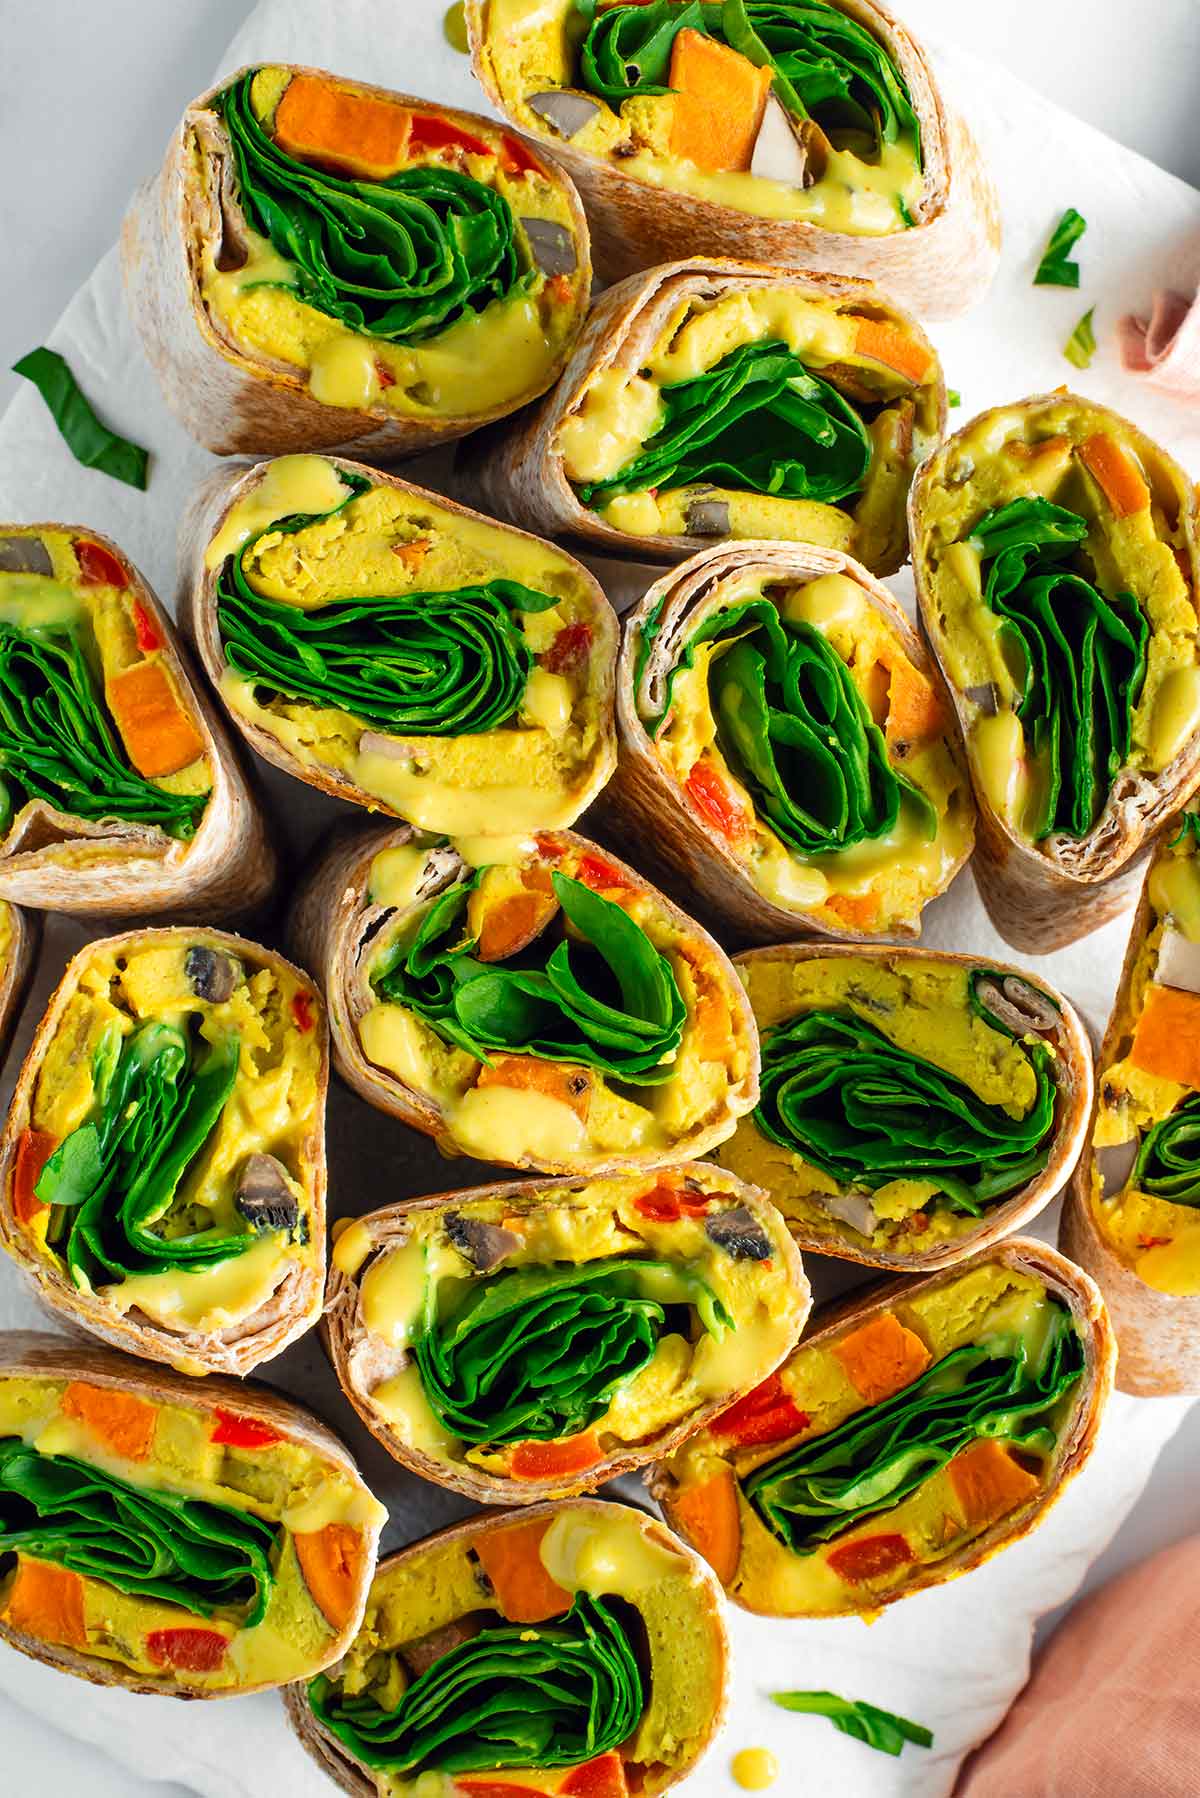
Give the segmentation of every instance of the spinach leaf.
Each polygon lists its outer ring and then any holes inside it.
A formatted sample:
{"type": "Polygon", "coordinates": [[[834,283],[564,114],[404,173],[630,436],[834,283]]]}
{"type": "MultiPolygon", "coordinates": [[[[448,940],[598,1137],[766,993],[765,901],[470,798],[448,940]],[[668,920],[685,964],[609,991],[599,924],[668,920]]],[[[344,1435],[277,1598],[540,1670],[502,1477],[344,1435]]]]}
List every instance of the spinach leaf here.
{"type": "Polygon", "coordinates": [[[826,1691],[790,1691],[770,1694],[772,1701],[782,1708],[797,1713],[825,1716],[840,1731],[883,1753],[898,1756],[907,1742],[927,1749],[933,1745],[934,1736],[926,1727],[864,1701],[847,1699],[826,1691]]]}
{"type": "Polygon", "coordinates": [[[63,438],[76,461],[142,491],[147,487],[148,451],[108,429],[96,415],[63,356],[42,346],[14,363],[12,370],[30,380],[38,389],[46,403],[63,438]]]}
{"type": "Polygon", "coordinates": [[[1143,1138],[1129,1185],[1137,1190],[1178,1205],[1200,1207],[1200,1096],[1193,1094],[1185,1097],[1169,1115],[1155,1123],[1143,1138]]]}
{"type": "Polygon", "coordinates": [[[970,540],[982,557],[985,602],[1003,621],[1001,634],[1010,664],[1021,672],[1016,708],[1030,750],[1043,772],[1037,813],[1027,827],[1034,842],[1057,830],[1076,838],[1086,836],[1102,813],[1114,778],[1130,758],[1133,717],[1146,674],[1149,626],[1137,599],[1130,593],[1103,594],[1092,575],[1078,571],[1077,552],[1088,536],[1087,520],[1040,497],[1015,500],[986,514],[975,527],[970,540]]]}
{"type": "Polygon", "coordinates": [[[22,1552],[108,1584],[128,1596],[176,1605],[200,1617],[233,1607],[245,1608],[242,1627],[252,1628],[265,1614],[274,1582],[273,1551],[279,1527],[242,1510],[130,1483],[70,1456],[40,1453],[16,1437],[0,1440],[0,1556],[22,1552]]]}
{"type": "Polygon", "coordinates": [[[505,1623],[487,1629],[438,1658],[409,1685],[393,1708],[384,1709],[370,1690],[350,1694],[323,1674],[308,1686],[309,1701],[317,1719],[366,1766],[409,1775],[426,1769],[445,1775],[513,1767],[542,1768],[573,1766],[614,1750],[634,1733],[644,1710],[645,1696],[635,1654],[611,1601],[579,1591],[566,1615],[535,1627],[505,1623]]]}
{"type": "Polygon", "coordinates": [[[1065,358],[1074,366],[1082,370],[1090,367],[1097,348],[1093,322],[1095,309],[1093,306],[1082,316],[1076,325],[1063,351],[1065,358]]]}
{"type": "Polygon", "coordinates": [[[1034,285],[1049,285],[1077,289],[1080,282],[1080,265],[1069,258],[1071,249],[1087,230],[1086,220],[1074,209],[1070,207],[1063,215],[1054,229],[1034,277],[1034,285]]]}

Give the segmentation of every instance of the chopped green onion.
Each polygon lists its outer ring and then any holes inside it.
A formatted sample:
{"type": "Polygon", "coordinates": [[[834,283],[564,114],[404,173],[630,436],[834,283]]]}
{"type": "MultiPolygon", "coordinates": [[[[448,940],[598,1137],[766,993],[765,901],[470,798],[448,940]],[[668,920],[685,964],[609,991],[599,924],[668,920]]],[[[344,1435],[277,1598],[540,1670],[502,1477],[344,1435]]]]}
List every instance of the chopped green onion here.
{"type": "Polygon", "coordinates": [[[924,1726],[863,1701],[847,1699],[826,1691],[795,1691],[770,1694],[772,1701],[788,1711],[824,1716],[840,1731],[883,1753],[898,1756],[907,1742],[927,1749],[933,1745],[933,1733],[924,1726]]]}
{"type": "Polygon", "coordinates": [[[1078,288],[1080,281],[1080,265],[1070,258],[1070,251],[1087,230],[1086,220],[1075,210],[1069,207],[1055,227],[1034,277],[1034,284],[1056,286],[1067,288],[1078,288]]]}
{"type": "Polygon", "coordinates": [[[961,393],[957,390],[949,389],[947,393],[948,406],[952,409],[960,407],[962,403],[961,393]]]}
{"type": "Polygon", "coordinates": [[[96,415],[63,356],[42,346],[23,357],[12,367],[14,372],[30,380],[40,391],[68,448],[78,462],[143,491],[147,486],[148,451],[109,430],[96,415]]]}
{"type": "Polygon", "coordinates": [[[1064,349],[1063,353],[1067,360],[1080,369],[1086,369],[1090,366],[1097,347],[1093,325],[1094,307],[1086,312],[1076,325],[1064,349]]]}

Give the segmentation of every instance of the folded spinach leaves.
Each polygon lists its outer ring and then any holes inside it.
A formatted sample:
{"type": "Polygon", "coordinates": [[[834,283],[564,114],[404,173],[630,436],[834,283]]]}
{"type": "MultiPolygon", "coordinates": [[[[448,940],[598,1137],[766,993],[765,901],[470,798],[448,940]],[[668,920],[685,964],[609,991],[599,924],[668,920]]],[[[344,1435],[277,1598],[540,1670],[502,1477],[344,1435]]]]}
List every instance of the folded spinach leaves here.
{"type": "Polygon", "coordinates": [[[559,872],[552,874],[553,891],[575,939],[549,929],[512,961],[486,964],[476,959],[476,941],[464,932],[468,902],[481,877],[479,872],[447,889],[430,903],[414,933],[385,953],[372,971],[371,984],[380,999],[400,1005],[423,1019],[444,1039],[486,1063],[494,1053],[509,1053],[592,1067],[608,1078],[641,1085],[659,1084],[672,1078],[672,1062],[681,1042],[687,1010],[669,961],[621,906],[559,872]]]}
{"type": "Polygon", "coordinates": [[[18,1551],[102,1581],[129,1596],[177,1605],[201,1617],[229,1607],[245,1608],[244,1627],[253,1627],[265,1615],[274,1580],[272,1553],[278,1528],[247,1512],[127,1482],[67,1455],[41,1454],[18,1438],[0,1439],[0,1555],[18,1551]]]}
{"type": "Polygon", "coordinates": [[[661,388],[662,422],[637,455],[610,479],[580,485],[579,496],[587,506],[597,507],[621,494],[707,482],[729,489],[832,503],[858,491],[870,466],[873,444],[861,416],[836,387],[809,371],[788,345],[773,341],[758,341],[738,346],[707,372],[661,388]]]}
{"type": "Polygon", "coordinates": [[[439,1319],[436,1282],[428,1282],[424,1322],[414,1347],[425,1396],[444,1428],[464,1441],[498,1446],[524,1440],[555,1440],[580,1433],[604,1414],[616,1389],[637,1375],[649,1362],[665,1329],[667,1304],[693,1306],[706,1332],[719,1339],[732,1322],[720,1301],[699,1275],[667,1262],[612,1257],[569,1266],[507,1270],[471,1285],[463,1302],[439,1319]]]}
{"type": "Polygon", "coordinates": [[[1052,1311],[1045,1339],[1032,1360],[1021,1337],[1006,1342],[995,1338],[953,1349],[898,1393],[852,1414],[845,1422],[753,1470],[742,1482],[744,1494],[768,1530],[796,1554],[808,1554],[840,1533],[893,1508],[975,1440],[984,1438],[1012,1443],[1047,1459],[1056,1445],[1055,1409],[1083,1373],[1083,1342],[1066,1308],[1050,1300],[1052,1311]]]}
{"type": "Polygon", "coordinates": [[[631,1736],[641,1719],[645,1698],[636,1656],[611,1601],[580,1592],[563,1618],[533,1627],[506,1623],[487,1629],[437,1659],[409,1685],[394,1708],[386,1711],[369,1691],[347,1694],[323,1674],[308,1686],[309,1701],[318,1720],[366,1766],[410,1775],[429,1768],[446,1775],[511,1767],[542,1768],[574,1766],[616,1749],[631,1736]]]}
{"type": "Polygon", "coordinates": [[[1086,519],[1041,497],[1017,499],[987,513],[974,528],[970,542],[982,557],[985,602],[1002,620],[1001,633],[1010,662],[1018,670],[1016,710],[1024,728],[1027,745],[1042,771],[1036,816],[1026,822],[1032,841],[1040,841],[1057,830],[1077,839],[1088,834],[1100,816],[1115,776],[1130,758],[1133,716],[1146,675],[1149,626],[1136,597],[1128,592],[1106,594],[1078,566],[1078,550],[1089,534],[1086,519]]]}
{"type": "Polygon", "coordinates": [[[1153,1125],[1142,1141],[1129,1185],[1136,1190],[1179,1205],[1200,1206],[1200,1096],[1190,1094],[1170,1114],[1153,1125]]]}
{"type": "Polygon", "coordinates": [[[236,1082],[241,1038],[233,1031],[214,1043],[193,1047],[179,1027],[151,1020],[123,1041],[114,1025],[101,1040],[93,1055],[94,1100],[90,1117],[62,1141],[44,1167],[36,1185],[37,1198],[53,1207],[49,1240],[63,1254],[75,1285],[83,1287],[121,1281],[133,1275],[210,1266],[250,1248],[257,1238],[247,1227],[233,1234],[215,1227],[206,1211],[194,1217],[175,1203],[178,1189],[215,1130],[236,1082]]]}
{"type": "Polygon", "coordinates": [[[536,271],[522,271],[514,213],[502,193],[452,168],[430,165],[408,168],[378,180],[354,179],[297,160],[277,145],[256,118],[250,99],[254,70],[217,95],[214,105],[229,131],[238,178],[239,199],[249,224],[295,267],[294,283],[263,283],[290,286],[300,300],[358,332],[400,343],[416,343],[441,332],[458,319],[533,285],[536,271]]]}

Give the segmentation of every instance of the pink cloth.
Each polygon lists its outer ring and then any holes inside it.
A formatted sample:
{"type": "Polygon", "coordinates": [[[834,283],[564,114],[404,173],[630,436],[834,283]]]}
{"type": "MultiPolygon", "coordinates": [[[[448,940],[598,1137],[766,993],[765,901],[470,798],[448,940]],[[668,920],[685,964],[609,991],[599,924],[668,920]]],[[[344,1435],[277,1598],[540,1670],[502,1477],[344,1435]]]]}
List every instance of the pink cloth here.
{"type": "Polygon", "coordinates": [[[1144,376],[1148,383],[1183,400],[1200,400],[1200,300],[1169,289],[1155,294],[1150,318],[1127,314],[1118,324],[1118,341],[1124,368],[1144,376]]]}
{"type": "Polygon", "coordinates": [[[1071,1612],[1036,1660],[1032,1676],[998,1730],[965,1764],[953,1798],[1196,1798],[1200,1791],[1200,1536],[1164,1551],[1105,1586],[1071,1612]]]}

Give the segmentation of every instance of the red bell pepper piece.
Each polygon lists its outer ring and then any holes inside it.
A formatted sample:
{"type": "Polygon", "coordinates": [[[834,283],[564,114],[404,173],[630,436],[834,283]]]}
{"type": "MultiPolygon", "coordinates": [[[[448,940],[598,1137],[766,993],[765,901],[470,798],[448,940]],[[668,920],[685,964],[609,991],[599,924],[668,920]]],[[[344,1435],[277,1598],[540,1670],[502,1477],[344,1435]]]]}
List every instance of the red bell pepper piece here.
{"type": "Polygon", "coordinates": [[[312,1029],[314,1021],[312,995],[302,990],[294,995],[291,1002],[292,1017],[299,1031],[305,1033],[312,1029]]]}
{"type": "Polygon", "coordinates": [[[58,1146],[58,1139],[46,1132],[26,1129],[19,1139],[16,1152],[12,1189],[12,1211],[18,1223],[26,1224],[41,1210],[45,1208],[45,1202],[38,1198],[35,1190],[37,1182],[48,1160],[58,1146]]]}
{"type": "Polygon", "coordinates": [[[681,1216],[698,1217],[706,1215],[709,1203],[708,1197],[703,1194],[693,1194],[685,1188],[676,1189],[664,1183],[660,1184],[634,1201],[634,1207],[640,1214],[655,1222],[677,1222],[681,1216]]]}
{"type": "Polygon", "coordinates": [[[505,172],[511,174],[535,173],[541,175],[545,174],[544,167],[530,149],[516,137],[506,134],[502,141],[502,161],[505,172]]]}
{"type": "Polygon", "coordinates": [[[228,1639],[220,1633],[209,1629],[181,1627],[164,1629],[152,1632],[146,1637],[146,1650],[148,1657],[154,1664],[190,1672],[212,1672],[221,1665],[228,1647],[228,1639]]]}
{"type": "Polygon", "coordinates": [[[624,887],[628,884],[622,872],[605,858],[588,851],[582,856],[573,876],[583,884],[595,891],[624,887]]]}
{"type": "Polygon", "coordinates": [[[541,666],[551,673],[578,672],[587,664],[593,634],[590,626],[581,620],[561,628],[549,646],[538,658],[541,666]]]}
{"type": "Polygon", "coordinates": [[[915,1556],[903,1534],[891,1533],[852,1541],[832,1551],[827,1558],[828,1564],[839,1577],[850,1583],[863,1583],[880,1577],[914,1561],[915,1556]]]}
{"type": "Polygon", "coordinates": [[[545,1798],[544,1792],[538,1789],[503,1781],[467,1779],[459,1778],[455,1782],[455,1791],[464,1794],[469,1794],[469,1798],[545,1798]]]}
{"type": "Polygon", "coordinates": [[[80,572],[80,580],[83,585],[109,585],[124,589],[129,583],[122,562],[101,544],[88,540],[77,540],[73,546],[80,572]]]}
{"type": "Polygon", "coordinates": [[[374,365],[377,379],[382,390],[386,390],[396,385],[396,376],[383,362],[376,360],[374,365]]]}
{"type": "Polygon", "coordinates": [[[457,148],[474,154],[489,155],[494,154],[490,145],[447,120],[434,116],[413,113],[408,142],[410,152],[420,150],[435,150],[448,147],[457,148]]]}
{"type": "Polygon", "coordinates": [[[162,647],[162,639],[156,626],[146,609],[140,601],[134,600],[131,609],[137,645],[142,653],[147,655],[162,647]]]}
{"type": "Polygon", "coordinates": [[[265,1447],[283,1440],[281,1433],[272,1426],[258,1419],[237,1414],[218,1407],[215,1413],[217,1421],[210,1438],[211,1443],[241,1448],[265,1447]]]}
{"type": "Polygon", "coordinates": [[[781,1375],[777,1372],[718,1416],[712,1427],[715,1432],[739,1446],[762,1446],[798,1434],[808,1426],[810,1419],[784,1390],[781,1375]]]}
{"type": "Polygon", "coordinates": [[[746,814],[720,776],[710,763],[701,760],[694,764],[685,780],[685,790],[693,807],[703,819],[731,843],[745,835],[748,825],[746,814]]]}
{"type": "Polygon", "coordinates": [[[511,1476],[518,1479],[541,1480],[580,1473],[596,1465],[603,1458],[600,1444],[594,1432],[589,1430],[568,1438],[550,1442],[528,1441],[517,1443],[513,1448],[510,1465],[511,1476]]]}
{"type": "Polygon", "coordinates": [[[611,1751],[573,1769],[559,1788],[563,1798],[628,1798],[629,1788],[626,1781],[623,1762],[617,1751],[611,1751]]]}

